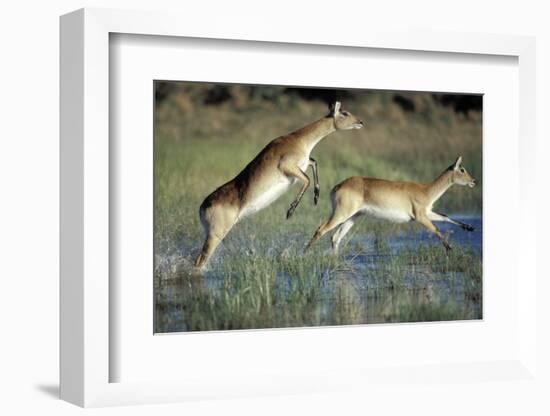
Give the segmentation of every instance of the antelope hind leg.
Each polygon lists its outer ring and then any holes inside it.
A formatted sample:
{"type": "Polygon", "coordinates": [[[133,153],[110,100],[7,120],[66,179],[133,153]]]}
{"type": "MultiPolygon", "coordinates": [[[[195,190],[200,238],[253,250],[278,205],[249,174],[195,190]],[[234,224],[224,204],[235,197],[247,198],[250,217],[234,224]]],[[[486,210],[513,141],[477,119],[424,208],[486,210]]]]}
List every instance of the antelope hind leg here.
{"type": "Polygon", "coordinates": [[[203,269],[210,257],[213,253],[222,240],[213,234],[209,234],[206,238],[202,248],[201,252],[197,258],[195,263],[195,267],[199,269],[203,269]]]}
{"type": "Polygon", "coordinates": [[[310,241],[307,245],[304,251],[306,251],[325,234],[344,222],[348,218],[340,216],[333,216],[329,220],[324,223],[319,227],[310,241]]]}
{"type": "Polygon", "coordinates": [[[350,218],[339,226],[339,227],[335,232],[332,237],[332,246],[334,254],[338,254],[339,245],[342,240],[346,234],[350,231],[354,224],[354,219],[350,218]]]}
{"type": "Polygon", "coordinates": [[[203,224],[206,236],[201,252],[195,262],[195,267],[201,269],[205,266],[217,247],[236,223],[238,216],[238,210],[225,207],[216,207],[214,208],[210,208],[208,212],[201,215],[201,221],[203,224]]]}
{"type": "Polygon", "coordinates": [[[437,227],[433,224],[431,220],[427,217],[422,216],[422,217],[417,218],[416,220],[437,236],[443,245],[446,250],[447,254],[451,249],[451,247],[445,238],[441,233],[437,227]]]}

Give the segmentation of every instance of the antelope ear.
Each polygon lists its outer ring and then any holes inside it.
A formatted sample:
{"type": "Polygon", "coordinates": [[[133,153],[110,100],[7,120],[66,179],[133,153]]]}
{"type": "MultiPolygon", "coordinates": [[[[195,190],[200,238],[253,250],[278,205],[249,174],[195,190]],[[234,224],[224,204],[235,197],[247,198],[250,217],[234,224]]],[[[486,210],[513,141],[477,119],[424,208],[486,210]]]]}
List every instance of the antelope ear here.
{"type": "Polygon", "coordinates": [[[331,116],[334,116],[340,112],[341,106],[341,102],[337,101],[329,107],[331,116]]]}
{"type": "Polygon", "coordinates": [[[454,169],[459,169],[460,166],[462,162],[462,156],[459,156],[456,161],[454,165],[454,169]]]}

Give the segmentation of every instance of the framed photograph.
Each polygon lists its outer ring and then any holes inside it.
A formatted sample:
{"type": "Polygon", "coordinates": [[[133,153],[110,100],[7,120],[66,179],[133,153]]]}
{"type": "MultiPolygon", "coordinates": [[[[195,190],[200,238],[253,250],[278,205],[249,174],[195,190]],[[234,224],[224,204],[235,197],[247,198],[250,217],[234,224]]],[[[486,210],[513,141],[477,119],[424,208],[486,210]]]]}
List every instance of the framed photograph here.
{"type": "Polygon", "coordinates": [[[280,31],[269,26],[239,36],[222,24],[208,30],[198,24],[180,25],[180,15],[87,9],[61,17],[61,397],[82,407],[330,391],[389,383],[467,382],[532,380],[536,370],[535,238],[528,179],[534,168],[534,39],[521,37],[472,34],[381,33],[377,32],[327,34],[280,31]],[[521,222],[502,239],[501,228],[512,215],[521,222]]]}

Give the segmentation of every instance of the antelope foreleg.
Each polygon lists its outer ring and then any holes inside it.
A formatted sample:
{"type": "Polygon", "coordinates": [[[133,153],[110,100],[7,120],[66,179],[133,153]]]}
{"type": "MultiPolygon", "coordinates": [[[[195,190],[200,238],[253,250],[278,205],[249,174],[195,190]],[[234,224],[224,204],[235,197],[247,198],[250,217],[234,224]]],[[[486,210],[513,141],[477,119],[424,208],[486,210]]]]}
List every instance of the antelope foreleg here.
{"type": "Polygon", "coordinates": [[[458,226],[467,231],[474,231],[475,229],[474,227],[470,225],[451,218],[444,214],[439,213],[435,212],[431,212],[427,215],[431,221],[435,221],[448,222],[457,226],[458,226]]]}
{"type": "Polygon", "coordinates": [[[285,175],[296,178],[303,184],[295,199],[291,204],[287,212],[287,219],[291,217],[306,191],[310,184],[310,179],[298,166],[294,165],[295,166],[282,167],[281,169],[285,175]]]}
{"type": "Polygon", "coordinates": [[[320,189],[318,173],[318,167],[317,162],[315,159],[311,158],[310,157],[309,164],[312,168],[313,173],[314,185],[314,202],[315,206],[318,202],[318,201],[320,194],[320,189]]]}

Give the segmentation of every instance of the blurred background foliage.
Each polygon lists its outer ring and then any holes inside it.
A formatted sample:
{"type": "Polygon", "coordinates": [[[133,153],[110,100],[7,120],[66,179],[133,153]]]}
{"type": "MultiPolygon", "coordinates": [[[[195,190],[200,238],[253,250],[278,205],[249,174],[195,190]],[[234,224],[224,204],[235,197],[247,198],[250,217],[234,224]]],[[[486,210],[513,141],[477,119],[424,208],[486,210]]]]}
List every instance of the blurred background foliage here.
{"type": "MultiPolygon", "coordinates": [[[[158,190],[167,192],[163,197],[177,198],[183,192],[200,194],[200,200],[218,186],[234,177],[270,140],[295,130],[327,114],[327,105],[336,100],[342,101],[343,107],[363,120],[367,126],[360,131],[334,133],[321,142],[311,153],[318,160],[322,186],[328,191],[337,183],[352,175],[373,176],[389,179],[429,182],[460,155],[464,156],[464,166],[482,183],[482,95],[369,90],[308,88],[160,81],[155,81],[155,142],[156,184],[158,190]]],[[[473,189],[461,189],[454,187],[437,204],[449,213],[481,213],[482,185],[473,189]]]]}

